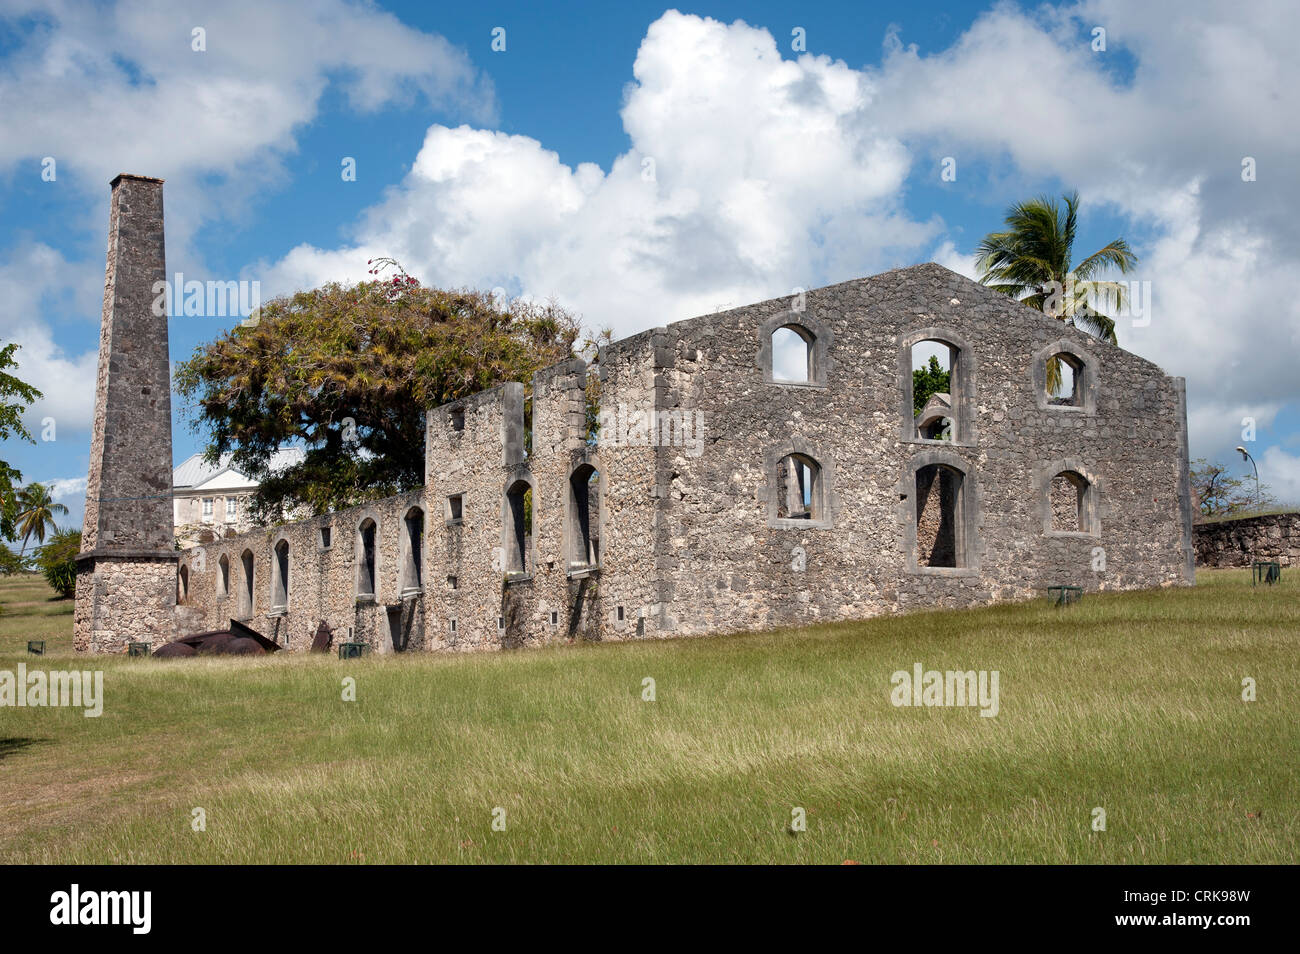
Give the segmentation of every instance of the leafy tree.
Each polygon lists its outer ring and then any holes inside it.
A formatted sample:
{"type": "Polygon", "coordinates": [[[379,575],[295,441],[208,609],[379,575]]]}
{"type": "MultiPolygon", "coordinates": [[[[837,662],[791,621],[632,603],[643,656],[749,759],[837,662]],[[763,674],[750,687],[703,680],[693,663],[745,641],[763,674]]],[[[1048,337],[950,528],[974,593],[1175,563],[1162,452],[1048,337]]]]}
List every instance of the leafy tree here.
{"type": "Polygon", "coordinates": [[[65,599],[75,595],[76,573],[76,558],[81,548],[81,531],[65,528],[56,530],[38,552],[36,562],[49,585],[65,599]]]}
{"type": "Polygon", "coordinates": [[[503,308],[487,292],[424,288],[390,259],[373,261],[372,275],[396,265],[397,275],[349,286],[334,283],[270,301],[251,319],[199,349],[175,371],[176,389],[187,404],[193,430],[207,432],[209,462],[231,451],[233,465],[261,483],[252,508],[256,519],[273,523],[300,506],[316,514],[397,493],[424,484],[425,410],[508,381],[530,381],[534,371],[573,356],[580,329],[578,320],[558,306],[517,301],[503,308]],[[273,474],[268,466],[277,447],[298,441],[306,446],[304,461],[273,474]]]}
{"type": "Polygon", "coordinates": [[[1196,498],[1200,515],[1204,517],[1233,516],[1244,515],[1276,505],[1276,501],[1267,484],[1261,484],[1257,491],[1253,477],[1232,477],[1227,467],[1217,462],[1211,463],[1202,458],[1194,461],[1190,474],[1192,488],[1196,498]]]}
{"type": "MultiPolygon", "coordinates": [[[[0,348],[0,442],[15,438],[32,443],[36,443],[22,421],[23,411],[42,396],[41,392],[8,373],[4,369],[18,366],[13,354],[21,346],[12,342],[0,348]]],[[[14,539],[17,514],[17,495],[14,487],[22,481],[21,473],[4,461],[0,459],[0,537],[9,540],[14,539]]]]}
{"type": "MultiPolygon", "coordinates": [[[[989,233],[977,247],[977,263],[982,272],[981,282],[1067,323],[1113,344],[1117,342],[1115,320],[1090,306],[1089,295],[1103,294],[1118,307],[1124,307],[1125,285],[1094,280],[1094,275],[1109,265],[1124,275],[1139,262],[1123,238],[1115,239],[1077,264],[1072,263],[1079,197],[1077,191],[1063,196],[1064,206],[1046,195],[1013,205],[1005,216],[1006,231],[989,233]]],[[[1056,358],[1047,364],[1047,390],[1054,394],[1061,386],[1060,362],[1056,358]]]]}
{"type": "Polygon", "coordinates": [[[19,554],[15,553],[4,544],[0,544],[0,576],[7,576],[26,571],[26,562],[19,554]]]}
{"type": "Polygon", "coordinates": [[[950,393],[950,372],[942,368],[936,355],[931,354],[927,366],[913,370],[913,401],[914,413],[919,415],[925,405],[935,393],[950,393]]]}
{"type": "Polygon", "coordinates": [[[18,490],[18,521],[17,532],[21,535],[23,542],[22,553],[33,536],[40,545],[44,543],[47,528],[56,529],[55,515],[67,515],[68,509],[65,505],[53,501],[48,488],[39,483],[34,483],[18,490]]]}

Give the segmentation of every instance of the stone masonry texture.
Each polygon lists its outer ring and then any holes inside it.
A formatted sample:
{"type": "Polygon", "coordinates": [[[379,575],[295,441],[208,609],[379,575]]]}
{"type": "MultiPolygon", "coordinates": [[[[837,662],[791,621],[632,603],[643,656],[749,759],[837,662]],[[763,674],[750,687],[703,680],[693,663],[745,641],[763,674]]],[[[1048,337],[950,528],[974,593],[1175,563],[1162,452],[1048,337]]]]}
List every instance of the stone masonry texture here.
{"type": "Polygon", "coordinates": [[[113,179],[100,346],[82,549],[78,562],[73,644],[80,651],[123,651],[132,640],[160,644],[175,636],[175,585],[177,560],[171,530],[171,480],[172,466],[170,374],[166,309],[155,308],[155,283],[166,280],[162,181],[157,179],[123,175],[113,179]]]}
{"type": "Polygon", "coordinates": [[[1252,562],[1276,562],[1283,566],[1300,566],[1300,513],[1288,512],[1197,524],[1195,528],[1195,548],[1197,565],[1209,567],[1249,567],[1252,562]]]}
{"type": "Polygon", "coordinates": [[[569,639],[610,640],[708,634],[1033,598],[1055,583],[1091,591],[1192,584],[1194,567],[1184,384],[1159,368],[931,263],[659,327],[603,347],[592,368],[576,358],[542,370],[530,384],[504,384],[426,413],[425,486],[396,497],[207,543],[170,556],[170,447],[166,320],[150,314],[151,284],[163,277],[161,182],[124,176],[115,180],[85,542],[78,576],[76,646],[105,652],[243,621],[291,651],[306,651],[321,621],[342,641],[365,642],[374,652],[494,650],[569,639]],[[919,437],[912,405],[912,347],[928,340],[952,349],[950,440],[919,437]],[[808,380],[788,383],[773,375],[773,331],[791,327],[808,346],[808,380]],[[1045,361],[1063,354],[1077,370],[1073,403],[1054,402],[1044,389],[1045,361]],[[599,435],[587,433],[586,383],[599,376],[599,435]]]}
{"type": "Polygon", "coordinates": [[[254,531],[183,553],[189,583],[179,611],[190,629],[216,628],[238,617],[295,650],[306,649],[319,622],[378,651],[504,648],[575,638],[603,640],[717,633],[1032,598],[1052,584],[1078,585],[1088,591],[1190,584],[1194,578],[1183,383],[1154,366],[931,263],[812,291],[801,301],[779,299],[654,329],[604,347],[594,369],[575,359],[542,371],[531,382],[531,447],[526,446],[525,387],[510,383],[427,413],[425,487],[402,496],[266,531],[254,531]],[[911,406],[911,345],[937,339],[956,348],[953,441],[917,437],[911,406]],[[809,383],[782,383],[771,376],[771,332],[797,324],[814,352],[809,383]],[[1052,403],[1042,391],[1042,361],[1059,352],[1081,361],[1084,398],[1075,405],[1052,403]],[[807,495],[812,511],[789,520],[787,459],[792,453],[816,466],[807,495]],[[586,439],[584,378],[599,369],[601,427],[598,443],[586,439]],[[272,554],[280,540],[288,542],[290,577],[285,607],[276,609],[272,554]],[[358,586],[366,520],[375,522],[374,595],[358,586]],[[583,533],[573,475],[595,468],[588,525],[583,533]],[[511,490],[531,490],[531,527],[516,527],[511,490]],[[598,564],[591,566],[583,540],[599,538],[598,564]],[[421,546],[417,579],[408,553],[421,546]],[[243,567],[253,567],[250,604],[243,567]]]}

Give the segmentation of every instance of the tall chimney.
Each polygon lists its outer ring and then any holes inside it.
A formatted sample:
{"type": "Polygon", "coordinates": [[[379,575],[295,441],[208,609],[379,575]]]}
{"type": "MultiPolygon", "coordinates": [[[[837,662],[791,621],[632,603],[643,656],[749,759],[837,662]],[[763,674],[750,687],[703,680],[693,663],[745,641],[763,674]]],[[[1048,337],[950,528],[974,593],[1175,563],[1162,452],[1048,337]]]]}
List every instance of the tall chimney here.
{"type": "Polygon", "coordinates": [[[121,652],[133,641],[158,645],[174,637],[177,553],[174,549],[170,383],[166,297],[155,293],[155,284],[166,280],[163,213],[163,179],[122,174],[112,180],[105,288],[82,549],[78,561],[73,644],[78,651],[121,652]]]}

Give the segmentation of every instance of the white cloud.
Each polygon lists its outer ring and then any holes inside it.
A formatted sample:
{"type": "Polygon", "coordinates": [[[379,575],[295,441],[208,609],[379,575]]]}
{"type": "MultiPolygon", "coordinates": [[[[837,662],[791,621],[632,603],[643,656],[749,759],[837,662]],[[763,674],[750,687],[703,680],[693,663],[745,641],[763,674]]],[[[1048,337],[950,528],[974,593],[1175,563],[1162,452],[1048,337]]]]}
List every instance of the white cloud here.
{"type": "Polygon", "coordinates": [[[496,110],[491,84],[473,68],[466,54],[440,36],[416,31],[370,3],[354,0],[266,3],[261,0],[235,0],[221,5],[130,0],[108,5],[79,0],[48,0],[6,7],[0,18],[24,27],[0,74],[0,171],[38,177],[44,156],[57,161],[57,188],[69,184],[89,199],[82,226],[99,231],[107,219],[108,181],[120,171],[167,178],[169,256],[174,262],[190,258],[190,239],[204,223],[242,213],[259,190],[284,181],[300,129],[316,117],[325,91],[332,84],[357,111],[422,100],[491,122],[496,110]],[[205,51],[192,49],[194,28],[205,29],[205,51]]]}
{"type": "Polygon", "coordinates": [[[959,251],[952,240],[945,240],[931,253],[930,260],[975,281],[979,279],[979,271],[977,267],[977,259],[974,253],[963,253],[959,251]]]}
{"type": "MultiPolygon", "coordinates": [[[[952,154],[964,176],[984,162],[1029,191],[1056,179],[1083,192],[1085,217],[1102,206],[1126,219],[1143,260],[1134,278],[1149,282],[1154,298],[1149,327],[1120,324],[1121,343],[1187,379],[1194,453],[1211,457],[1236,445],[1242,416],[1256,416],[1262,427],[1296,398],[1293,365],[1300,341],[1300,301],[1286,291],[1300,255],[1299,186],[1291,174],[1300,160],[1300,83],[1289,40],[1300,27],[1300,10],[1286,5],[1128,4],[1092,0],[1073,7],[994,7],[945,50],[924,54],[893,35],[879,67],[857,70],[821,55],[784,59],[768,30],[669,12],[650,25],[636,56],[621,115],[632,147],[605,172],[593,164],[565,165],[543,141],[470,126],[431,125],[409,174],[359,220],[353,243],[336,249],[301,245],[277,261],[247,270],[271,294],[334,279],[361,279],[369,257],[393,255],[431,284],[492,287],[561,302],[620,334],[929,257],[973,276],[972,253],[936,219],[917,219],[903,204],[910,175],[952,154]],[[1110,53],[1094,53],[1088,42],[1093,23],[1107,27],[1110,53]],[[1239,161],[1248,154],[1258,160],[1259,182],[1241,182],[1239,161]],[[1117,79],[1121,56],[1132,56],[1133,75],[1117,79]]],[[[184,168],[256,169],[266,178],[317,100],[331,70],[353,69],[359,107],[410,93],[484,99],[465,61],[446,54],[443,71],[419,72],[423,51],[444,52],[435,40],[337,0],[318,16],[292,15],[236,51],[228,38],[245,7],[209,19],[209,62],[197,75],[192,54],[140,8],[95,16],[27,58],[54,78],[37,82],[37,100],[55,119],[22,114],[57,142],[111,143],[103,162],[116,171],[149,136],[133,115],[175,122],[183,143],[148,147],[184,168]],[[60,90],[68,74],[84,85],[103,82],[129,100],[125,137],[113,123],[113,102],[88,97],[110,111],[103,120],[41,93],[41,83],[60,90]],[[101,29],[123,49],[128,27],[142,31],[132,58],[149,64],[159,83],[135,85],[89,38],[101,29]],[[333,39],[351,28],[401,39],[391,60],[353,52],[374,44],[333,39]],[[331,43],[321,64],[306,41],[279,61],[266,49],[282,31],[331,43]]]]}
{"type": "Polygon", "coordinates": [[[858,71],[820,56],[783,60],[766,30],[669,12],[650,26],[636,58],[621,117],[633,145],[605,174],[593,166],[568,167],[536,140],[466,127],[431,127],[409,176],[359,223],[355,247],[329,250],[300,246],[268,270],[266,286],[278,292],[336,277],[360,278],[367,258],[392,253],[429,282],[503,287],[537,297],[555,296],[598,326],[609,324],[620,334],[810,286],[866,274],[926,255],[974,278],[974,257],[934,222],[913,220],[902,204],[903,188],[920,154],[954,155],[965,170],[986,159],[1030,184],[1057,178],[1082,190],[1085,216],[1100,203],[1128,218],[1144,260],[1133,278],[1151,283],[1150,326],[1121,322],[1121,344],[1187,379],[1194,451],[1213,455],[1234,445],[1243,415],[1269,422],[1295,394],[1292,365],[1300,340],[1300,301],[1284,292],[1298,258],[1292,217],[1269,213],[1279,196],[1300,191],[1278,177],[1300,164],[1296,125],[1266,119],[1300,111],[1288,31],[1269,23],[1269,11],[1179,5],[1180,30],[1169,31],[1170,8],[1136,11],[1101,2],[1077,8],[1043,8],[1031,14],[1003,5],[980,17],[950,48],[927,56],[889,36],[881,67],[858,71]],[[1113,55],[1126,48],[1137,60],[1132,80],[1118,81],[1088,42],[1093,22],[1107,24],[1113,55]],[[1239,156],[1257,152],[1272,178],[1265,184],[1240,182],[1239,156]],[[656,181],[643,181],[646,160],[652,161],[656,181]]]}
{"type": "Polygon", "coordinates": [[[248,163],[294,149],[294,131],[315,116],[323,93],[333,79],[355,109],[369,110],[421,96],[436,106],[456,106],[488,119],[494,107],[491,90],[463,53],[441,37],[416,31],[369,3],[339,0],[287,3],[235,0],[220,5],[129,0],[113,5],[52,0],[9,10],[9,18],[32,17],[45,25],[28,31],[0,77],[5,133],[0,140],[0,168],[47,154],[66,161],[69,174],[84,175],[97,191],[118,171],[173,177],[206,173],[258,175],[248,163]],[[206,50],[191,49],[194,28],[204,29],[206,50]]]}
{"type": "Polygon", "coordinates": [[[46,419],[52,419],[56,433],[87,428],[91,421],[97,365],[97,348],[71,354],[56,340],[53,328],[41,318],[45,306],[61,298],[70,301],[74,310],[93,313],[99,306],[93,286],[68,286],[68,275],[76,275],[60,253],[46,245],[39,243],[24,246],[9,262],[0,265],[0,343],[18,342],[16,376],[44,394],[24,414],[25,424],[39,441],[46,419]]]}
{"type": "MultiPolygon", "coordinates": [[[[1266,449],[1257,461],[1260,482],[1272,490],[1274,496],[1281,504],[1300,505],[1300,456],[1289,453],[1277,445],[1266,449]]],[[[1254,475],[1252,470],[1251,483],[1254,475]]]]}
{"type": "MultiPolygon", "coordinates": [[[[1120,322],[1120,344],[1187,378],[1193,451],[1213,456],[1236,445],[1243,415],[1270,422],[1282,406],[1297,398],[1293,365],[1300,343],[1300,300],[1286,291],[1300,255],[1300,229],[1292,212],[1300,198],[1300,185],[1286,171],[1300,166],[1300,128],[1277,118],[1300,113],[1300,80],[1289,38],[1300,28],[1300,8],[1280,3],[1228,8],[1206,3],[1132,4],[1095,0],[1073,8],[1043,7],[1031,15],[1005,4],[982,16],[951,48],[927,57],[893,37],[881,67],[868,73],[881,93],[870,119],[915,148],[955,155],[961,166],[1008,157],[1026,177],[1055,177],[1083,192],[1084,209],[1103,203],[1128,218],[1137,233],[1143,260],[1131,278],[1150,282],[1152,305],[1149,327],[1120,322]],[[1131,82],[1119,83],[1105,69],[1125,49],[1137,59],[1131,82]],[[1241,180],[1241,159],[1249,154],[1270,173],[1251,184],[1241,180]],[[1089,42],[1092,24],[1106,27],[1110,54],[1094,52],[1089,42]]],[[[947,243],[935,255],[951,268],[969,262],[947,243]]]]}
{"type": "Polygon", "coordinates": [[[357,245],[339,251],[297,247],[263,276],[264,286],[279,292],[338,276],[359,277],[369,256],[390,253],[433,284],[494,286],[540,298],[555,296],[598,326],[610,325],[620,334],[729,306],[881,270],[937,233],[938,222],[916,222],[901,207],[902,186],[911,160],[898,139],[864,127],[856,120],[874,94],[864,75],[824,56],[783,61],[769,32],[739,23],[730,25],[670,11],[650,26],[637,55],[622,114],[633,147],[615,160],[608,174],[590,163],[571,168],[535,139],[470,128],[430,127],[409,176],[359,224],[357,245]]]}
{"type": "Polygon", "coordinates": [[[54,478],[40,482],[49,490],[52,500],[66,503],[70,500],[75,500],[79,497],[84,497],[87,486],[87,477],[70,477],[66,478],[54,478]]]}
{"type": "MultiPolygon", "coordinates": [[[[55,158],[57,178],[48,189],[74,188],[84,209],[73,225],[99,236],[91,245],[101,250],[111,177],[123,171],[167,178],[168,259],[173,268],[198,266],[190,241],[203,224],[237,213],[260,190],[281,181],[299,129],[315,118],[326,90],[332,83],[356,111],[422,100],[490,121],[496,113],[492,88],[463,53],[439,36],[412,29],[370,3],[351,0],[274,3],[240,0],[219,4],[127,0],[113,5],[74,0],[5,3],[0,22],[17,40],[0,65],[0,174],[39,177],[44,156],[55,158]],[[192,49],[193,28],[205,29],[205,51],[192,49]]],[[[29,423],[51,415],[60,429],[85,427],[90,421],[96,366],[96,352],[68,353],[39,306],[48,299],[71,298],[83,316],[96,321],[101,302],[78,285],[91,275],[102,293],[103,258],[71,263],[47,245],[20,235],[12,241],[10,262],[0,267],[0,336],[23,344],[18,356],[23,377],[46,397],[26,415],[29,423]]]]}

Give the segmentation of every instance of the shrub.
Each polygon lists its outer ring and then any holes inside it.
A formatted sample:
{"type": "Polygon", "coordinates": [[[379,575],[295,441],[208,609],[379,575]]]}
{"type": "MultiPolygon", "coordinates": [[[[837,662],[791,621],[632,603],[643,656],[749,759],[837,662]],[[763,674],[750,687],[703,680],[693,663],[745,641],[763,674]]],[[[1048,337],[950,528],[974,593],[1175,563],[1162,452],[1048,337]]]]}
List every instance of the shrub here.
{"type": "Polygon", "coordinates": [[[0,544],[0,576],[7,576],[23,572],[26,568],[24,559],[3,544],[0,544]]]}
{"type": "Polygon", "coordinates": [[[81,542],[81,532],[74,529],[61,529],[54,532],[47,543],[40,549],[36,562],[49,585],[64,598],[72,597],[75,592],[76,574],[76,557],[80,550],[81,542]]]}

